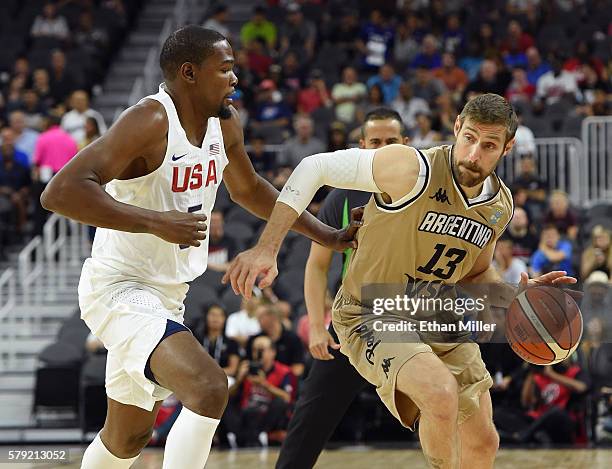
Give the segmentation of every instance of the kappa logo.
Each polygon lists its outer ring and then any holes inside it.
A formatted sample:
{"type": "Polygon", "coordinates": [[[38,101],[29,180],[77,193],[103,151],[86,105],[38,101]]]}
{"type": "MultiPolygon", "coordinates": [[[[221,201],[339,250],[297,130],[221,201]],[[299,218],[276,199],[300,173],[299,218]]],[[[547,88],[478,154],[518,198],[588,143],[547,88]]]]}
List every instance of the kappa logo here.
{"type": "Polygon", "coordinates": [[[437,192],[433,195],[428,198],[433,199],[435,199],[437,202],[444,203],[446,202],[448,205],[452,205],[451,204],[447,196],[446,190],[439,188],[437,192]]]}
{"type": "Polygon", "coordinates": [[[388,379],[388,373],[390,369],[391,364],[390,361],[397,357],[392,357],[388,358],[385,358],[382,360],[381,367],[383,370],[387,379],[388,379]]]}

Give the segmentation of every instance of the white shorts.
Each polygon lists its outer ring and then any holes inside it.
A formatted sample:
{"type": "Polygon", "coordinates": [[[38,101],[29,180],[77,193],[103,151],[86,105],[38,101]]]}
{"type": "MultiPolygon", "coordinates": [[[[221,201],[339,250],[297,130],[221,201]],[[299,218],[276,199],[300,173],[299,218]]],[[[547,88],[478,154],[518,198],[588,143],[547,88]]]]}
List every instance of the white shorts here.
{"type": "Polygon", "coordinates": [[[100,339],[108,351],[105,384],[108,397],[121,403],[135,406],[151,411],[156,402],[167,398],[172,392],[148,379],[144,373],[147,361],[164,334],[168,318],[183,325],[183,309],[169,310],[164,305],[167,301],[156,290],[135,281],[117,281],[99,273],[88,258],[83,268],[78,288],[81,317],[96,337],[100,339]]]}

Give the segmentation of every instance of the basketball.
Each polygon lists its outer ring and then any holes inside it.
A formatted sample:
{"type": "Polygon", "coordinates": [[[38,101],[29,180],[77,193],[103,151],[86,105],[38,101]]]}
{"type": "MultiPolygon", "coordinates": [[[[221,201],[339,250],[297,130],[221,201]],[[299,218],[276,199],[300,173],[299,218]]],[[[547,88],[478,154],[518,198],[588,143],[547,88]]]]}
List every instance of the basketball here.
{"type": "Polygon", "coordinates": [[[551,286],[538,286],[526,290],[520,293],[511,304],[507,312],[506,321],[506,336],[511,347],[523,360],[536,365],[550,365],[563,361],[575,351],[579,344],[583,330],[583,323],[581,311],[573,298],[562,290],[551,286]]]}

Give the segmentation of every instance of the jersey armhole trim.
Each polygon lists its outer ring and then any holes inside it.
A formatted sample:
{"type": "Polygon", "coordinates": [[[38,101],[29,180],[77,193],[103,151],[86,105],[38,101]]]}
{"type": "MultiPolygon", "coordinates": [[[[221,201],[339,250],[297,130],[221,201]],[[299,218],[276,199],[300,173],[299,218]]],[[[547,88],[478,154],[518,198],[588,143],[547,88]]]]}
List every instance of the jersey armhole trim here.
{"type": "Polygon", "coordinates": [[[430,163],[427,157],[420,150],[415,148],[416,152],[419,157],[420,170],[415,187],[407,194],[395,202],[388,204],[383,201],[381,194],[373,193],[375,204],[379,210],[392,213],[405,209],[417,200],[426,190],[429,184],[431,177],[431,172],[430,163]]]}

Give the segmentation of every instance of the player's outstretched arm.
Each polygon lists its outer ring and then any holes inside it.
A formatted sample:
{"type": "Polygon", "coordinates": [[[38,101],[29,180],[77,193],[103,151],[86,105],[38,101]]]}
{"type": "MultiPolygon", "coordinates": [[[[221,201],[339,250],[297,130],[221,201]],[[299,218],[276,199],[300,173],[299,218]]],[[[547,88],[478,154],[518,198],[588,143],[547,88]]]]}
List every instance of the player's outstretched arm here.
{"type": "MultiPolygon", "coordinates": [[[[246,209],[261,219],[268,220],[271,214],[279,194],[277,189],[255,171],[244,147],[244,137],[241,124],[237,112],[232,108],[232,118],[221,121],[225,147],[230,162],[224,171],[223,178],[232,200],[246,209]]],[[[337,230],[323,223],[311,214],[305,210],[291,227],[291,229],[328,248],[341,251],[352,246],[351,237],[346,234],[345,230],[337,230]]]]}
{"type": "Polygon", "coordinates": [[[268,222],[256,246],[252,249],[238,255],[232,262],[223,279],[224,282],[230,281],[235,292],[250,298],[252,288],[258,276],[265,274],[259,285],[262,289],[270,285],[277,274],[276,257],[286,233],[309,204],[317,190],[324,185],[341,188],[360,190],[369,192],[386,193],[394,201],[409,193],[414,187],[421,176],[419,160],[414,149],[401,145],[390,145],[378,150],[353,149],[313,155],[302,160],[289,178],[280,195],[268,222]]]}
{"type": "Polygon", "coordinates": [[[168,121],[162,105],[156,101],[148,100],[127,110],[103,136],[79,152],[50,182],[41,196],[41,203],[44,208],[89,225],[129,232],[153,234],[169,242],[197,246],[200,240],[205,238],[205,215],[173,211],[158,212],[119,202],[104,191],[102,186],[114,179],[134,177],[149,174],[162,164],[166,149],[166,137],[168,130],[168,121]]]}

